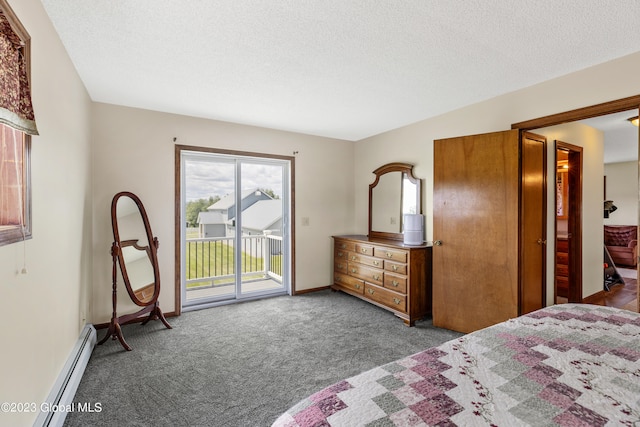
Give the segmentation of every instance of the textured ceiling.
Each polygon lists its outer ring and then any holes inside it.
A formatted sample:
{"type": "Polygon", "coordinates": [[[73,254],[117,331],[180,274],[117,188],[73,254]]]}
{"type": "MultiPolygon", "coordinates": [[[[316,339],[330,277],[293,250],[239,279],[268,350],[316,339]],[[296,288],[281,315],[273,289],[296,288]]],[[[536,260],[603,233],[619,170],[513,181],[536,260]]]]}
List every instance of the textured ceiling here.
{"type": "Polygon", "coordinates": [[[614,163],[638,160],[638,153],[639,129],[631,124],[628,119],[639,115],[638,110],[634,110],[603,116],[580,121],[603,132],[605,144],[604,149],[604,163],[614,163]]]}
{"type": "Polygon", "coordinates": [[[345,139],[358,140],[628,54],[640,51],[640,9],[636,0],[542,0],[530,1],[494,0],[62,0],[41,0],[90,94],[95,101],[345,139]]]}

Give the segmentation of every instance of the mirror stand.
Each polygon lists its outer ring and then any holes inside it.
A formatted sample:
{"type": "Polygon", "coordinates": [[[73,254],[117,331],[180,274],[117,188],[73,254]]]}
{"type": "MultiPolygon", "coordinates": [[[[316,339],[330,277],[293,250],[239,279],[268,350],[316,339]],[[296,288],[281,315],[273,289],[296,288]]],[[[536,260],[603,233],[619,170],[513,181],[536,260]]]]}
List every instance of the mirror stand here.
{"type": "MultiPolygon", "coordinates": [[[[142,316],[149,312],[148,317],[140,324],[144,325],[151,320],[160,320],[166,328],[171,329],[173,328],[167,321],[159,306],[157,299],[152,305],[147,305],[137,312],[117,317],[117,268],[119,249],[119,244],[113,241],[111,251],[113,263],[112,272],[112,306],[113,308],[111,320],[106,334],[98,344],[100,345],[107,341],[110,336],[113,340],[117,339],[126,351],[131,351],[132,349],[125,340],[121,328],[121,324],[125,324],[142,316]]],[[[154,244],[157,248],[158,240],[154,237],[154,244]]]]}
{"type": "Polygon", "coordinates": [[[158,239],[153,236],[146,212],[142,203],[137,196],[129,192],[120,192],[113,197],[111,208],[111,215],[114,238],[111,248],[112,264],[112,317],[106,335],[97,345],[103,344],[110,336],[113,340],[117,339],[127,351],[133,350],[125,340],[122,332],[121,325],[134,321],[148,314],[147,318],[142,321],[143,326],[151,320],[160,320],[166,328],[173,329],[167,321],[159,306],[158,298],[160,293],[160,279],[157,255],[158,239]],[[132,302],[142,308],[134,313],[117,316],[117,299],[118,266],[128,295],[132,302]]]}

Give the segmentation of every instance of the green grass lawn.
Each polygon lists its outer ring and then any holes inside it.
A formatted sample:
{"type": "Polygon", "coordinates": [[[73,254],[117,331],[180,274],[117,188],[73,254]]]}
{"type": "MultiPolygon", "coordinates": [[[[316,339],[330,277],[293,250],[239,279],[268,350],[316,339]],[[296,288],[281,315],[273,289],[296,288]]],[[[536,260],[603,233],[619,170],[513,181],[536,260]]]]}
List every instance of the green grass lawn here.
{"type": "MultiPolygon", "coordinates": [[[[222,241],[214,242],[192,242],[187,244],[186,263],[186,271],[187,279],[193,279],[203,277],[209,277],[233,275],[235,271],[234,264],[234,248],[226,244],[222,241]]],[[[263,263],[263,258],[254,257],[244,252],[241,254],[242,268],[243,273],[259,272],[255,277],[257,279],[263,277],[262,272],[264,268],[263,263]]],[[[282,255],[271,255],[271,270],[277,272],[281,272],[282,259],[282,255]]],[[[214,284],[232,283],[235,279],[233,277],[214,280],[214,284]]],[[[201,283],[192,283],[187,285],[188,289],[204,285],[201,283]]],[[[244,280],[249,280],[254,279],[253,276],[244,276],[244,280]]]]}

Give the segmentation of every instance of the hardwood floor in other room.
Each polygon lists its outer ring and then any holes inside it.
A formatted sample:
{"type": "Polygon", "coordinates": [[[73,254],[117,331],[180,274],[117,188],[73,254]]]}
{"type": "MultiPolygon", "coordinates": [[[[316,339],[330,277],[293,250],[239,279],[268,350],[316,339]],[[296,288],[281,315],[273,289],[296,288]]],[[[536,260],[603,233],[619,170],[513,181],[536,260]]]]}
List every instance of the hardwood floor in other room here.
{"type": "Polygon", "coordinates": [[[626,309],[632,311],[637,312],[637,279],[623,278],[625,284],[616,284],[608,291],[604,291],[602,298],[589,302],[594,304],[626,309]]]}

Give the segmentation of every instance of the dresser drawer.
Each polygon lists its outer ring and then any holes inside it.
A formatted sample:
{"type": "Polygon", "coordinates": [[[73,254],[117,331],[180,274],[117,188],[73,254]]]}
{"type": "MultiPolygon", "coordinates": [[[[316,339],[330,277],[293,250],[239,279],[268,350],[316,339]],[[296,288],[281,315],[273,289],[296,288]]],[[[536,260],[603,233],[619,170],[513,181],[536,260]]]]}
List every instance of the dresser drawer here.
{"type": "Polygon", "coordinates": [[[355,250],[358,254],[372,256],[374,255],[374,246],[369,244],[357,243],[355,246],[355,250]]]}
{"type": "Polygon", "coordinates": [[[365,283],[365,289],[364,296],[372,300],[390,307],[396,310],[406,312],[406,296],[390,291],[386,289],[371,285],[365,283]]]}
{"type": "Polygon", "coordinates": [[[568,253],[557,253],[556,256],[556,263],[559,264],[564,265],[568,265],[568,253]]]}
{"type": "Polygon", "coordinates": [[[402,263],[407,263],[407,252],[405,251],[393,249],[382,247],[375,247],[374,254],[377,257],[382,258],[386,260],[394,261],[402,263]]]}
{"type": "Polygon", "coordinates": [[[341,249],[336,248],[334,252],[334,258],[337,262],[337,260],[342,260],[347,261],[349,253],[348,251],[341,249]]]}
{"type": "Polygon", "coordinates": [[[395,274],[391,273],[385,273],[384,278],[384,287],[402,293],[406,294],[407,290],[407,277],[405,276],[395,274]]]}
{"type": "Polygon", "coordinates": [[[558,239],[556,240],[557,250],[559,252],[568,252],[568,240],[566,239],[558,239]]]}
{"type": "Polygon", "coordinates": [[[360,258],[360,257],[357,253],[350,251],[352,252],[348,252],[347,256],[347,260],[350,262],[359,262],[360,258]]]}
{"type": "Polygon", "coordinates": [[[335,244],[335,249],[338,250],[351,251],[355,251],[355,242],[343,240],[340,240],[336,239],[335,244]]]}
{"type": "Polygon", "coordinates": [[[562,265],[558,264],[556,267],[556,276],[559,276],[568,277],[569,270],[567,265],[562,265]]]}
{"type": "Polygon", "coordinates": [[[351,262],[359,263],[365,265],[381,269],[383,268],[383,260],[374,257],[363,255],[354,252],[349,254],[348,259],[351,262]]]}
{"type": "Polygon", "coordinates": [[[384,265],[384,269],[398,274],[407,274],[407,264],[401,263],[385,260],[384,265]]]}
{"type": "Polygon", "coordinates": [[[338,273],[334,273],[334,281],[335,283],[359,293],[362,294],[364,293],[364,282],[356,278],[346,275],[338,273]]]}
{"type": "Polygon", "coordinates": [[[337,273],[338,272],[345,274],[348,274],[348,263],[346,259],[341,259],[338,258],[334,259],[334,269],[337,273]]]}
{"type": "Polygon", "coordinates": [[[383,285],[384,275],[383,270],[368,267],[361,264],[349,262],[348,267],[348,274],[350,275],[378,285],[383,285]]]}

